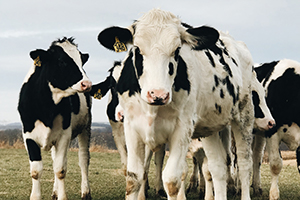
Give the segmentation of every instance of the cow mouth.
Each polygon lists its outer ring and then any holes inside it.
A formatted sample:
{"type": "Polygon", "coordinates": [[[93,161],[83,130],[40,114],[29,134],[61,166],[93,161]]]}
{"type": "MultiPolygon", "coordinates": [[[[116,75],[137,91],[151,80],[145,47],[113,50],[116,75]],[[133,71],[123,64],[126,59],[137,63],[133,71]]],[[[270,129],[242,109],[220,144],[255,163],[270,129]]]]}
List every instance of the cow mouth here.
{"type": "Polygon", "coordinates": [[[148,104],[152,105],[157,106],[165,105],[165,104],[162,100],[160,101],[155,101],[151,103],[148,104]]]}

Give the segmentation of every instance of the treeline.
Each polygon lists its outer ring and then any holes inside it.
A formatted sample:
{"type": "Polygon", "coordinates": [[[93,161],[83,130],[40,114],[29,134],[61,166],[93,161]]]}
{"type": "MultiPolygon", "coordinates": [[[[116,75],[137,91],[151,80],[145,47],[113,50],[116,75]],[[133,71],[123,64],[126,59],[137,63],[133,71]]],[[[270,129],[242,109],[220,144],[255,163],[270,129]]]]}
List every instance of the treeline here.
{"type": "MultiPolygon", "coordinates": [[[[97,127],[92,129],[91,134],[91,145],[97,145],[105,147],[109,149],[116,150],[116,148],[112,134],[111,126],[107,125],[97,128],[97,127]]],[[[4,130],[0,130],[0,145],[7,145],[12,146],[16,143],[19,142],[23,142],[22,133],[23,132],[19,129],[8,129],[4,130]]],[[[70,147],[75,148],[79,147],[78,146],[78,140],[76,139],[71,142],[71,143],[70,147]]]]}

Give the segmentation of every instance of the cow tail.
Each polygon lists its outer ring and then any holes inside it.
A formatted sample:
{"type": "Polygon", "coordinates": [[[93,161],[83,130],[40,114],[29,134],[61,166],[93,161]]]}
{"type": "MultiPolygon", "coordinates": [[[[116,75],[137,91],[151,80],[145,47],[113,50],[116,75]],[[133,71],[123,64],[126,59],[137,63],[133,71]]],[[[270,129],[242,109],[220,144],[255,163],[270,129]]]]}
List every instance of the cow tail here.
{"type": "Polygon", "coordinates": [[[300,173],[300,146],[299,146],[296,151],[296,155],[297,163],[298,172],[300,173]]]}

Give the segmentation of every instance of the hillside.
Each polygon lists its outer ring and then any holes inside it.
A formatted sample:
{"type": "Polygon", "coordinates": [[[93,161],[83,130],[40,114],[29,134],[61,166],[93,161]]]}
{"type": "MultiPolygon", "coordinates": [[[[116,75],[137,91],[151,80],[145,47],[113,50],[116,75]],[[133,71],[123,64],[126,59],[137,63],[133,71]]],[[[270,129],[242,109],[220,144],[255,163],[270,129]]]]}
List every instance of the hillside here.
{"type": "MultiPolygon", "coordinates": [[[[109,149],[116,149],[112,134],[112,130],[110,125],[109,123],[105,123],[93,122],[92,124],[91,139],[91,144],[94,145],[98,145],[106,147],[109,149]]],[[[11,146],[15,143],[19,141],[23,142],[22,135],[22,127],[21,123],[12,123],[10,124],[0,125],[0,144],[4,145],[5,144],[11,146]]],[[[78,143],[76,139],[71,142],[71,147],[78,147],[78,143]]]]}

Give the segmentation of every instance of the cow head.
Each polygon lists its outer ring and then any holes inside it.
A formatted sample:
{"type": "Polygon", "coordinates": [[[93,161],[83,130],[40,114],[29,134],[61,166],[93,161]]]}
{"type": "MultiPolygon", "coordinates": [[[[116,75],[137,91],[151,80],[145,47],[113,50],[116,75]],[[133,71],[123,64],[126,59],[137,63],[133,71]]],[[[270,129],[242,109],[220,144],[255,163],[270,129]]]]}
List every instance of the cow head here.
{"type": "Polygon", "coordinates": [[[129,96],[137,92],[141,93],[141,98],[149,104],[154,105],[164,105],[170,103],[172,99],[172,91],[178,92],[181,89],[190,92],[190,84],[187,71],[187,65],[180,55],[181,49],[185,44],[191,47],[188,49],[200,50],[205,49],[215,44],[219,37],[218,31],[212,28],[204,26],[197,28],[188,27],[182,24],[179,19],[172,14],[158,9],[153,9],[132,24],[129,28],[111,27],[104,30],[99,34],[98,39],[101,44],[108,49],[118,51],[116,52],[127,50],[128,52],[126,57],[123,61],[123,69],[117,87],[118,92],[122,94],[124,92],[129,91],[129,96]],[[129,45],[133,45],[128,50],[129,45]]]}
{"type": "Polygon", "coordinates": [[[36,66],[36,70],[41,70],[43,75],[45,76],[51,88],[52,92],[59,91],[68,91],[69,93],[82,92],[88,92],[91,88],[91,82],[86,75],[82,67],[87,61],[90,55],[86,54],[82,54],[77,48],[77,44],[76,46],[73,42],[73,38],[63,38],[62,40],[58,40],[52,43],[50,47],[47,51],[40,49],[35,50],[30,52],[30,56],[34,61],[34,65],[36,66]]]}
{"type": "Polygon", "coordinates": [[[254,106],[255,122],[254,127],[257,129],[266,131],[271,129],[275,127],[275,121],[267,105],[265,98],[265,92],[260,82],[257,80],[256,75],[253,76],[252,85],[252,98],[254,106]]]}

